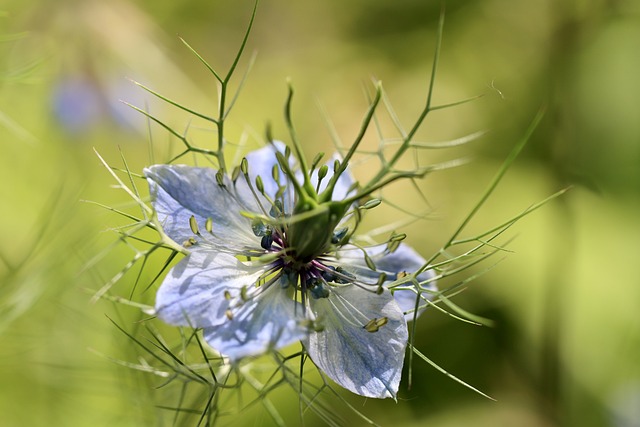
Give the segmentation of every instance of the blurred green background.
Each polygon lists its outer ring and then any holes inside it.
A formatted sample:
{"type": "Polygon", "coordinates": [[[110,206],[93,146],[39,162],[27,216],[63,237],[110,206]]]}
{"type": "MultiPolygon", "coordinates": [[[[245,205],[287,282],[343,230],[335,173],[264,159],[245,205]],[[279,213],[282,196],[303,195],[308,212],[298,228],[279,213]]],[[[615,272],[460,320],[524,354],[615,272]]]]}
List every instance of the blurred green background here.
{"type": "MultiPolygon", "coordinates": [[[[539,109],[546,108],[545,117],[524,152],[472,226],[478,231],[496,224],[560,189],[575,184],[569,193],[517,224],[511,254],[455,300],[468,310],[496,321],[495,328],[471,326],[430,311],[418,325],[416,346],[443,368],[497,399],[494,403],[455,383],[421,361],[415,361],[412,391],[403,382],[400,402],[364,400],[344,393],[349,401],[381,425],[480,426],[640,426],[640,220],[640,3],[634,0],[565,0],[561,1],[447,0],[445,32],[434,95],[436,105],[484,94],[478,101],[431,114],[419,135],[420,140],[441,141],[484,129],[490,132],[475,143],[446,153],[427,152],[430,161],[469,155],[469,165],[434,174],[422,186],[432,209],[428,220],[406,227],[409,243],[426,255],[438,250],[472,206],[539,109]]],[[[251,12],[252,1],[38,0],[4,0],[0,6],[0,346],[0,426],[170,426],[174,414],[154,407],[164,404],[160,379],[124,368],[102,356],[138,363],[135,346],[107,320],[112,317],[127,329],[135,328],[136,311],[89,298],[130,260],[135,252],[119,244],[95,265],[91,261],[117,238],[109,229],[124,223],[116,215],[80,200],[91,200],[126,209],[131,205],[95,156],[94,147],[111,165],[121,165],[120,149],[133,172],[176,153],[177,143],[156,125],[149,130],[144,117],[119,103],[120,98],[146,109],[183,131],[190,118],[155,100],[126,79],[135,79],[202,112],[215,112],[216,88],[213,79],[179,40],[182,36],[216,68],[226,70],[238,47],[251,12]]],[[[419,113],[425,98],[441,2],[414,0],[298,1],[262,0],[241,70],[245,69],[253,52],[258,53],[247,83],[229,121],[229,139],[259,139],[269,121],[277,138],[287,139],[282,116],[288,76],[295,86],[294,118],[308,151],[331,151],[331,140],[317,102],[321,102],[344,141],[353,140],[367,105],[362,89],[372,76],[382,81],[400,118],[408,127],[419,113]]],[[[298,424],[296,395],[282,390],[274,402],[286,421],[298,424]]],[[[221,424],[272,425],[268,416],[259,410],[221,424]]],[[[214,135],[196,125],[190,131],[204,144],[214,144],[214,135]]],[[[128,296],[135,274],[116,285],[115,292],[128,296]]],[[[154,291],[142,292],[142,287],[133,294],[136,301],[152,303],[154,291]]],[[[397,219],[397,211],[388,210],[377,226],[397,219]]],[[[322,425],[311,415],[306,425],[322,425]]],[[[189,417],[182,424],[196,425],[189,417]]]]}

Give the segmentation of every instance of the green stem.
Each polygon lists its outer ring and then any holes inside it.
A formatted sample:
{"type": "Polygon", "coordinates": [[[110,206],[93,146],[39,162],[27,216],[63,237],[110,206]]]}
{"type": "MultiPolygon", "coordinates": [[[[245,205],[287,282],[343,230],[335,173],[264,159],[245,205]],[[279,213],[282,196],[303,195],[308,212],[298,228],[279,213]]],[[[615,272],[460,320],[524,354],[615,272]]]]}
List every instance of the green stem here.
{"type": "MultiPolygon", "coordinates": [[[[308,166],[294,127],[291,112],[293,95],[294,93],[293,88],[290,82],[288,82],[288,94],[285,106],[285,120],[293,145],[297,158],[300,163],[300,167],[303,174],[303,188],[307,194],[315,199],[316,192],[311,183],[308,166]]],[[[293,182],[296,178],[290,174],[290,178],[293,182]]]]}
{"type": "Polygon", "coordinates": [[[443,248],[448,248],[476,214],[496,188],[506,172],[525,146],[544,115],[544,110],[540,110],[527,130],[523,138],[518,142],[500,168],[487,189],[482,196],[480,200],[473,208],[457,229],[452,235],[443,248]]]}
{"type": "Polygon", "coordinates": [[[428,114],[432,110],[431,106],[433,90],[435,82],[435,77],[439,59],[444,23],[444,9],[439,18],[436,46],[429,85],[426,103],[425,107],[409,132],[403,139],[402,143],[391,159],[365,187],[366,188],[375,183],[379,182],[389,171],[402,156],[411,145],[411,141],[426,118],[428,114]]]}
{"type": "Polygon", "coordinates": [[[372,119],[381,98],[382,90],[381,84],[379,81],[376,85],[376,93],[374,98],[372,101],[366,114],[357,137],[342,161],[337,171],[335,171],[323,193],[320,198],[321,202],[326,202],[330,200],[336,183],[343,172],[347,169],[350,158],[354,155],[366,132],[372,119]]]}

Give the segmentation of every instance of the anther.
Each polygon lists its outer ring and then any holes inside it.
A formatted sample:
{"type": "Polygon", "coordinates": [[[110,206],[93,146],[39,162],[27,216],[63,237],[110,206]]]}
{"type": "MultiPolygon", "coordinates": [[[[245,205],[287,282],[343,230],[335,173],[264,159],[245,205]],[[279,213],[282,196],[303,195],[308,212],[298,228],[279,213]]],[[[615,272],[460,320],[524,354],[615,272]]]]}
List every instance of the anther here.
{"type": "Polygon", "coordinates": [[[232,181],[235,183],[237,180],[241,172],[239,167],[237,166],[233,168],[232,175],[232,181]]]}
{"type": "Polygon", "coordinates": [[[260,176],[258,175],[255,180],[256,187],[260,193],[264,195],[264,187],[263,182],[260,176]]]}
{"type": "Polygon", "coordinates": [[[395,234],[395,231],[390,237],[388,242],[387,245],[387,250],[390,254],[396,251],[400,245],[400,242],[408,236],[404,233],[395,234]]]}
{"type": "Polygon", "coordinates": [[[212,234],[213,228],[213,221],[210,217],[206,219],[205,226],[206,231],[212,234]]]}
{"type": "Polygon", "coordinates": [[[188,248],[197,244],[197,240],[194,238],[192,237],[187,240],[183,242],[182,246],[186,248],[188,248]]]}
{"type": "Polygon", "coordinates": [[[365,209],[371,209],[376,207],[381,204],[381,200],[379,199],[373,199],[368,201],[360,208],[365,209]]]}
{"type": "Polygon", "coordinates": [[[376,324],[377,319],[375,318],[373,319],[372,319],[366,324],[362,327],[368,332],[372,332],[370,333],[377,332],[379,329],[376,324]]]}
{"type": "Polygon", "coordinates": [[[378,327],[379,328],[387,324],[388,323],[388,319],[387,317],[383,317],[378,319],[377,318],[376,324],[378,327]]]}
{"type": "Polygon", "coordinates": [[[363,327],[366,331],[371,333],[376,332],[380,329],[380,328],[388,323],[388,319],[387,317],[383,317],[381,318],[376,318],[372,319],[365,325],[363,327]]]}
{"type": "Polygon", "coordinates": [[[197,223],[197,221],[194,215],[191,215],[190,219],[189,220],[189,224],[192,232],[196,235],[200,236],[199,227],[197,223]]]}
{"type": "Polygon", "coordinates": [[[366,265],[371,269],[371,270],[376,271],[376,267],[373,261],[369,255],[365,253],[364,257],[366,265]]]}
{"type": "Polygon", "coordinates": [[[243,158],[240,164],[240,167],[241,171],[245,176],[248,175],[248,162],[246,158],[247,157],[243,158]]]}
{"type": "Polygon", "coordinates": [[[383,285],[387,278],[387,277],[386,273],[382,272],[378,278],[377,285],[376,293],[377,295],[381,295],[384,291],[384,289],[383,285]]]}
{"type": "Polygon", "coordinates": [[[228,308],[225,312],[225,314],[228,320],[232,320],[233,318],[233,314],[231,310],[229,309],[228,308]]]}
{"type": "Polygon", "coordinates": [[[399,247],[401,243],[402,242],[395,240],[397,241],[390,241],[387,243],[387,247],[386,249],[388,253],[392,253],[396,251],[399,247]]]}
{"type": "Polygon", "coordinates": [[[224,173],[223,169],[219,169],[215,175],[217,184],[221,187],[224,187],[224,173]]]}
{"type": "Polygon", "coordinates": [[[389,240],[392,241],[400,241],[404,240],[407,236],[407,234],[405,233],[394,234],[396,233],[392,234],[389,240]]]}

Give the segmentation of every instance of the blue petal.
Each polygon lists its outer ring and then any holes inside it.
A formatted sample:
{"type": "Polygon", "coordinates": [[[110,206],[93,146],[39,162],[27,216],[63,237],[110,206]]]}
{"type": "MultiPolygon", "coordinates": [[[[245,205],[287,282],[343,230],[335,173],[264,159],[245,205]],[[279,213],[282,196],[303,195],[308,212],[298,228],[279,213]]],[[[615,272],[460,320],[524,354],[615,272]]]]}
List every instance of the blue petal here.
{"type": "MultiPolygon", "coordinates": [[[[386,245],[382,245],[372,248],[368,248],[367,252],[374,262],[377,271],[372,270],[366,265],[361,249],[345,249],[339,252],[339,263],[348,271],[355,275],[358,280],[370,283],[376,283],[381,272],[387,273],[387,280],[384,284],[389,284],[397,279],[400,272],[413,273],[423,266],[427,261],[408,245],[402,244],[392,253],[385,253],[386,245]]],[[[402,311],[407,313],[404,318],[408,321],[415,319],[414,311],[416,306],[417,293],[411,290],[397,290],[392,293],[402,311]]],[[[437,291],[436,282],[432,279],[436,276],[432,270],[426,270],[416,277],[419,282],[430,281],[423,285],[424,290],[437,291]]],[[[423,299],[430,298],[431,294],[426,292],[421,295],[423,299]]],[[[417,314],[418,316],[424,309],[424,304],[417,314]]],[[[410,281],[407,286],[411,285],[410,281]]]]}
{"type": "Polygon", "coordinates": [[[377,398],[396,397],[401,375],[408,335],[406,323],[402,312],[388,290],[380,295],[365,291],[353,285],[332,288],[329,297],[311,301],[311,308],[324,329],[320,332],[311,333],[305,345],[312,360],[331,379],[346,389],[363,396],[377,398]],[[364,328],[370,320],[387,317],[388,322],[376,332],[369,332],[364,328]]]}
{"type": "Polygon", "coordinates": [[[250,220],[241,215],[240,211],[259,212],[259,208],[253,196],[248,190],[236,188],[230,180],[225,177],[223,186],[218,185],[215,171],[210,168],[199,168],[180,165],[156,165],[144,170],[149,183],[153,204],[164,231],[172,240],[179,244],[194,236],[189,224],[189,218],[193,215],[203,231],[207,218],[212,218],[214,236],[210,239],[210,243],[230,248],[259,247],[259,243],[251,231],[250,220]]]}
{"type": "Polygon", "coordinates": [[[289,296],[286,289],[281,288],[278,284],[274,284],[255,295],[236,310],[232,310],[232,318],[219,326],[204,328],[203,333],[205,340],[216,350],[234,361],[244,357],[263,354],[272,350],[277,350],[306,338],[309,333],[308,323],[302,318],[302,307],[289,296]]]}
{"type": "Polygon", "coordinates": [[[227,319],[225,314],[230,305],[238,301],[243,287],[247,289],[255,289],[254,285],[269,266],[262,265],[255,267],[245,265],[229,254],[199,251],[191,253],[171,270],[160,287],[156,296],[156,312],[159,318],[170,324],[197,327],[207,327],[224,324],[227,319]],[[225,298],[226,290],[230,299],[225,298]]]}

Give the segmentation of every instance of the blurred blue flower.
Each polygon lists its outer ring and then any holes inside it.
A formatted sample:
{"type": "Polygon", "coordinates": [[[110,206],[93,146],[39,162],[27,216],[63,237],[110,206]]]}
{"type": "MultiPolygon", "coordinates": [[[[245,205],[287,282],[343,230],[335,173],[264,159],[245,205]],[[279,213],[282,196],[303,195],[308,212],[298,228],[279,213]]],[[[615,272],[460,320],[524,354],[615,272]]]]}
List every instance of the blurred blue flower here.
{"type": "Polygon", "coordinates": [[[83,132],[94,126],[101,118],[104,112],[104,97],[94,81],[90,78],[78,75],[71,75],[58,82],[54,89],[52,96],[52,108],[55,117],[65,130],[74,134],[83,132]]]}
{"type": "MultiPolygon", "coordinates": [[[[157,292],[156,315],[169,324],[202,328],[204,338],[213,348],[233,361],[279,349],[300,341],[315,364],[336,383],[357,394],[377,398],[396,397],[408,338],[407,321],[414,318],[417,296],[408,280],[404,290],[390,290],[388,286],[422,267],[426,261],[407,245],[380,245],[365,249],[351,243],[348,222],[358,208],[352,197],[357,186],[347,172],[331,180],[333,173],[327,165],[308,173],[317,195],[332,184],[331,200],[307,210],[300,209],[301,198],[300,172],[291,173],[296,164],[284,154],[283,144],[277,143],[247,154],[241,170],[231,176],[211,169],[176,165],[155,165],[145,170],[158,220],[167,236],[187,249],[190,253],[172,269],[157,292]]],[[[416,277],[426,289],[434,290],[433,273],[427,270],[416,277]]]]}
{"type": "Polygon", "coordinates": [[[114,124],[120,130],[145,132],[147,122],[128,106],[122,103],[119,99],[125,99],[135,102],[144,103],[144,99],[131,91],[131,84],[115,75],[101,78],[93,73],[87,72],[85,73],[68,73],[54,85],[51,97],[51,111],[53,116],[62,129],[71,135],[80,136],[93,130],[102,123],[114,124]],[[133,101],[132,98],[139,98],[133,101]]]}

